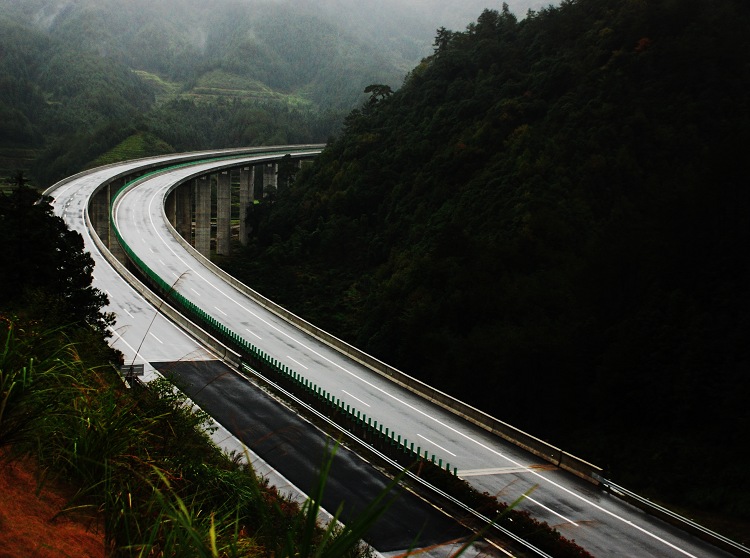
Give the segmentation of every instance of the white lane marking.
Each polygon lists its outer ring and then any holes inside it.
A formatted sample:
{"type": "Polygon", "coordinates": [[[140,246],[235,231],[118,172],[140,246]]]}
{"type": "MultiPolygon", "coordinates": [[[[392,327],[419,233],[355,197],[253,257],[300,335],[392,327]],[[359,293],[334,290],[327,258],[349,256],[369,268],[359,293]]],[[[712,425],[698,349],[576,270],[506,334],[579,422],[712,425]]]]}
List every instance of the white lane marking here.
{"type": "Polygon", "coordinates": [[[458,476],[462,478],[468,477],[497,475],[514,474],[521,474],[530,472],[528,467],[499,467],[497,468],[473,469],[458,470],[458,476]]]}
{"type": "Polygon", "coordinates": [[[306,370],[309,370],[309,368],[303,364],[291,357],[292,356],[287,355],[287,358],[299,366],[300,366],[306,370]]]}
{"type": "Polygon", "coordinates": [[[576,527],[580,526],[573,521],[569,519],[548,507],[542,504],[528,495],[525,495],[524,499],[532,502],[542,508],[557,516],[576,527]]]}
{"type": "Polygon", "coordinates": [[[456,454],[453,453],[446,449],[420,434],[417,434],[418,437],[437,447],[438,448],[443,451],[450,454],[451,456],[456,457],[456,454]]]}
{"type": "Polygon", "coordinates": [[[249,333],[257,338],[257,339],[262,340],[262,338],[257,334],[249,329],[246,328],[245,330],[249,333]]]}
{"type": "Polygon", "coordinates": [[[163,342],[155,335],[151,332],[149,330],[149,335],[150,335],[160,343],[163,344],[163,342]]]}
{"type": "MultiPolygon", "coordinates": [[[[400,402],[407,407],[461,436],[471,442],[519,467],[525,467],[521,463],[467,435],[433,417],[380,388],[361,377],[347,370],[343,367],[305,345],[288,333],[283,331],[243,305],[215,285],[181,258],[164,239],[153,221],[152,208],[153,201],[158,197],[158,191],[152,195],[148,205],[148,213],[152,226],[152,230],[177,259],[220,294],[235,303],[241,308],[257,318],[268,326],[297,343],[302,347],[363,382],[371,387],[400,402]]],[[[691,558],[699,558],[642,527],[639,526],[609,510],[534,471],[529,471],[539,478],[541,482],[545,482],[551,485],[607,515],[628,525],[648,536],[691,558]]]]}
{"type": "Polygon", "coordinates": [[[359,402],[368,407],[372,407],[369,404],[353,395],[350,393],[344,390],[342,390],[343,393],[354,399],[359,402]]]}
{"type": "Polygon", "coordinates": [[[134,319],[135,317],[134,315],[129,312],[126,308],[123,308],[123,309],[130,317],[134,319]]]}
{"type": "Polygon", "coordinates": [[[135,358],[140,357],[145,363],[149,361],[141,354],[120,335],[114,328],[110,327],[109,330],[112,333],[130,349],[136,355],[135,358]]]}
{"type": "Polygon", "coordinates": [[[219,308],[215,306],[214,307],[214,308],[225,316],[227,316],[227,315],[224,311],[219,308]]]}
{"type": "Polygon", "coordinates": [[[200,293],[191,287],[190,290],[199,297],[201,296],[200,293]]]}

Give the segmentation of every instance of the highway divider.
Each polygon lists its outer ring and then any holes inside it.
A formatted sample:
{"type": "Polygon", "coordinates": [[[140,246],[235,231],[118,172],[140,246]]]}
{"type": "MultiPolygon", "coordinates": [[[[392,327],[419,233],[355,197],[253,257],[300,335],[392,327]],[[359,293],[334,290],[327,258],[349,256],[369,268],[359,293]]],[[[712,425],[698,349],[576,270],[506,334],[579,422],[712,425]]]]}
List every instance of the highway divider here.
{"type": "MultiPolygon", "coordinates": [[[[153,304],[179,325],[194,334],[198,339],[212,347],[219,357],[239,369],[244,363],[256,369],[279,384],[316,410],[351,432],[374,448],[405,467],[417,466],[419,470],[436,467],[455,476],[458,470],[448,462],[397,433],[395,429],[378,422],[339,398],[335,397],[292,369],[272,357],[181,294],[175,287],[179,278],[171,285],[148,266],[132,249],[123,238],[112,216],[120,195],[159,171],[154,171],[125,184],[113,198],[113,210],[111,214],[111,226],[127,257],[150,286],[139,290],[153,304]],[[196,328],[191,324],[194,320],[200,327],[196,328]],[[150,291],[148,295],[142,291],[150,291]]],[[[121,274],[126,273],[129,280],[135,277],[120,263],[116,267],[121,274]]],[[[186,166],[182,164],[170,168],[186,166]]]]}
{"type": "MultiPolygon", "coordinates": [[[[316,386],[301,375],[269,356],[185,298],[156,274],[126,245],[113,221],[112,228],[129,258],[153,286],[199,324],[192,321],[144,286],[139,291],[167,316],[214,350],[217,356],[241,370],[246,363],[274,376],[276,381],[303,395],[302,401],[310,402],[313,408],[318,409],[374,448],[407,467],[416,463],[430,471],[446,471],[456,479],[457,471],[435,456],[421,450],[412,443],[316,386]]],[[[199,253],[168,224],[173,236],[208,268],[267,309],[328,345],[383,376],[455,414],[558,466],[635,504],[738,556],[750,555],[747,548],[712,532],[605,479],[600,468],[468,405],[378,360],[284,309],[230,276],[199,253]]],[[[133,275],[110,255],[110,262],[123,274],[133,275]]],[[[142,178],[125,184],[118,194],[138,183],[142,178]]],[[[102,249],[101,242],[94,232],[95,241],[102,249]]],[[[92,230],[86,211],[87,226],[92,230]]],[[[109,254],[105,247],[101,252],[109,254]]]]}
{"type": "MultiPolygon", "coordinates": [[[[165,221],[174,238],[197,259],[215,274],[266,309],[327,345],[393,382],[484,429],[569,472],[598,486],[603,469],[529,434],[416,379],[362,351],[298,316],[255,291],[223,270],[199,252],[172,227],[165,216],[165,221]]],[[[172,186],[164,195],[164,201],[171,191],[183,183],[183,181],[172,186]]]]}

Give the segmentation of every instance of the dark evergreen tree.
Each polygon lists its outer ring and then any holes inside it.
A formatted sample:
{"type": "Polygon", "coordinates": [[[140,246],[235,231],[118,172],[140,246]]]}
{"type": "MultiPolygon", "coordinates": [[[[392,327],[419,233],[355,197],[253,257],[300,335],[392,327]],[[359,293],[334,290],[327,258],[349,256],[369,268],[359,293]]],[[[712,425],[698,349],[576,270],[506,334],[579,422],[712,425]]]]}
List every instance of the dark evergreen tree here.
{"type": "Polygon", "coordinates": [[[93,259],[84,250],[83,241],[79,233],[70,230],[59,216],[54,215],[48,199],[41,198],[36,191],[26,186],[19,186],[10,194],[0,195],[0,233],[4,246],[0,253],[0,308],[22,311],[33,317],[44,317],[48,324],[87,326],[108,337],[106,328],[113,323],[114,317],[101,311],[108,301],[106,295],[92,286],[93,259]]]}

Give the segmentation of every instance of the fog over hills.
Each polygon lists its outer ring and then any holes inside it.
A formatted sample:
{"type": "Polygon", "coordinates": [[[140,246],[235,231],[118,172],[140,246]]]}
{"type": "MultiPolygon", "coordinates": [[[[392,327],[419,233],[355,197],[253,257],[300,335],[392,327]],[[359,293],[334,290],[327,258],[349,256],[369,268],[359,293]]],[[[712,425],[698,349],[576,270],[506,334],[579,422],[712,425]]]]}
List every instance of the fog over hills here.
{"type": "MultiPolygon", "coordinates": [[[[209,3],[198,0],[6,0],[0,4],[0,146],[28,150],[0,153],[0,174],[26,168],[41,182],[92,163],[127,137],[121,124],[106,132],[113,120],[133,124],[138,132],[147,131],[176,150],[266,143],[324,141],[337,132],[344,115],[367,99],[363,91],[368,84],[381,83],[398,90],[407,74],[432,52],[438,27],[459,30],[474,22],[485,8],[502,9],[502,3],[494,0],[472,0],[458,3],[446,0],[306,0],[219,0],[209,3]],[[87,153],[69,154],[72,145],[87,153]]],[[[538,0],[510,1],[510,6],[521,18],[538,0]]]]}
{"type": "MultiPolygon", "coordinates": [[[[310,0],[303,2],[287,0],[223,0],[209,4],[195,0],[172,0],[154,3],[146,0],[14,0],[1,11],[65,41],[69,47],[88,49],[122,61],[136,69],[152,71],[182,78],[194,73],[196,64],[217,65],[245,54],[247,65],[256,65],[256,71],[249,74],[274,87],[298,88],[316,71],[325,70],[332,64],[370,68],[373,77],[398,86],[403,75],[429,53],[436,29],[440,27],[461,30],[486,8],[500,9],[502,4],[491,0],[474,0],[458,3],[446,0],[382,0],[375,2],[360,0],[310,0]],[[289,66],[279,75],[270,76],[262,69],[270,63],[276,70],[278,58],[285,58],[289,66]]],[[[508,4],[520,17],[531,7],[541,7],[544,1],[518,0],[508,4]]]]}

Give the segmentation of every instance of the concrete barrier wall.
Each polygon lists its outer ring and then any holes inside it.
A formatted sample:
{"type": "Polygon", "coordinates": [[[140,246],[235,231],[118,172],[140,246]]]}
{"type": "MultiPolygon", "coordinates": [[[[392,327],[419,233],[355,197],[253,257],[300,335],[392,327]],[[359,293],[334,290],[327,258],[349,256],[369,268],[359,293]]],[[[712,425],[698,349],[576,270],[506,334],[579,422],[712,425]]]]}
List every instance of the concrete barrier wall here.
{"type": "Polygon", "coordinates": [[[241,361],[240,355],[229,349],[217,339],[163,300],[122,264],[110,251],[94,231],[90,218],[88,206],[85,211],[85,218],[86,224],[97,247],[111,266],[146,300],[172,321],[189,333],[213,352],[217,358],[238,367],[241,361]]]}
{"type": "MultiPolygon", "coordinates": [[[[394,368],[306,321],[263,296],[225,272],[199,253],[168,224],[171,232],[178,241],[211,271],[270,311],[321,341],[384,377],[451,412],[557,466],[595,484],[599,484],[597,477],[603,472],[600,468],[572,455],[424,383],[394,368]]],[[[198,339],[213,349],[217,356],[239,366],[240,356],[232,353],[222,343],[158,297],[111,254],[94,233],[92,234],[100,249],[116,270],[156,307],[161,309],[170,319],[190,332],[198,339]]],[[[178,163],[196,161],[207,158],[208,154],[203,151],[167,161],[162,158],[152,161],[145,159],[142,167],[114,176],[112,180],[137,173],[142,173],[178,163]]],[[[213,154],[235,156],[257,152],[268,152],[269,148],[260,148],[256,150],[225,150],[213,154]]],[[[217,161],[217,169],[237,166],[230,161],[223,163],[217,161]]],[[[48,189],[46,193],[52,191],[75,177],[71,177],[48,189]]],[[[87,208],[86,216],[87,226],[91,227],[87,208]]],[[[313,150],[321,147],[317,146],[302,146],[313,150]]],[[[269,155],[272,160],[284,155],[269,155]]],[[[176,183],[169,191],[180,185],[176,183]]],[[[89,174],[85,172],[74,176],[89,174]]]]}
{"type": "MultiPolygon", "coordinates": [[[[377,359],[314,325],[273,302],[227,273],[193,248],[170,224],[164,212],[164,220],[176,240],[209,270],[268,310],[324,343],[386,378],[418,395],[490,432],[575,475],[594,484],[599,484],[597,478],[602,472],[601,468],[547,443],[494,417],[424,383],[377,359]]],[[[164,201],[171,191],[184,182],[173,185],[165,194],[164,201]]]]}

